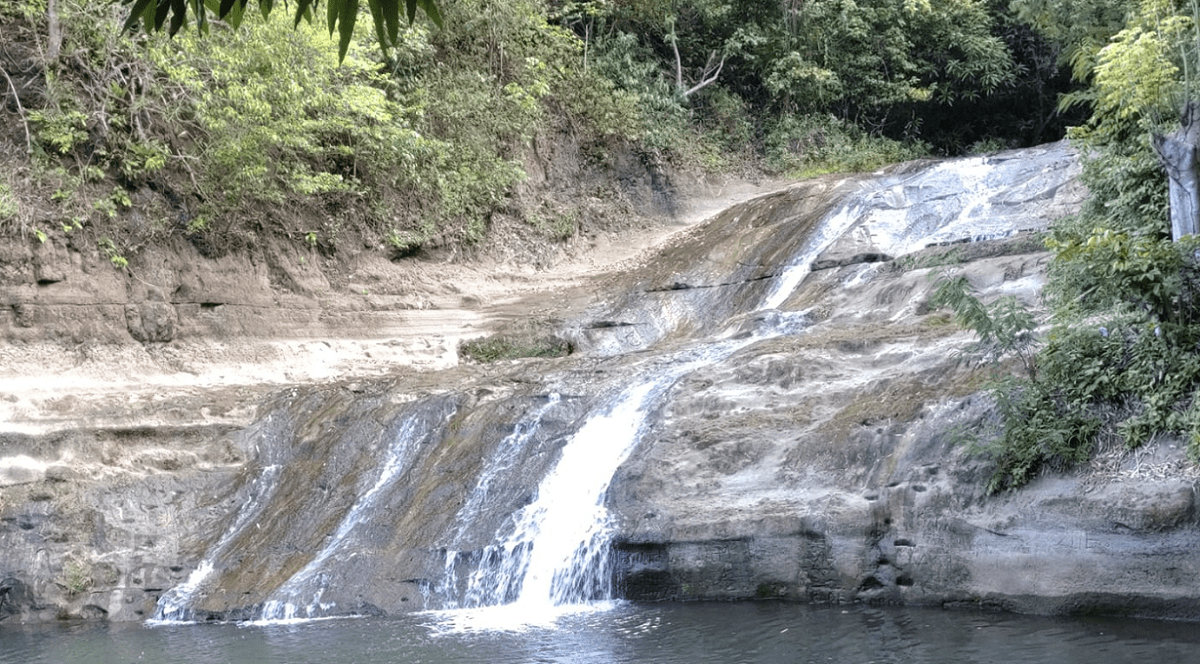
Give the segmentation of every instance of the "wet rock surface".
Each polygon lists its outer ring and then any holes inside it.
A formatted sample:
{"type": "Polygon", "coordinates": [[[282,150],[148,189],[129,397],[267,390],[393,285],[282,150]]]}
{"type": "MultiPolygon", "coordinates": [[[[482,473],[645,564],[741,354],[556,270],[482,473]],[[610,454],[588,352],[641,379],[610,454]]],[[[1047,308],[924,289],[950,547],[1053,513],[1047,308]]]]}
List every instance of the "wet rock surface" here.
{"type": "Polygon", "coordinates": [[[292,249],[216,262],[169,252],[141,265],[142,286],[127,286],[98,263],[56,248],[7,252],[2,258],[0,415],[0,617],[7,620],[148,619],[171,588],[190,588],[185,617],[201,620],[255,618],[272,602],[315,591],[328,614],[384,614],[442,606],[448,550],[477,565],[505,520],[526,504],[574,432],[630,384],[664,373],[705,345],[736,342],[740,347],[686,373],[652,407],[641,442],[615,476],[607,501],[615,516],[614,576],[623,597],[650,600],[773,598],[985,607],[1040,613],[1095,612],[1200,620],[1196,471],[1169,440],[1134,455],[1106,449],[1085,470],[1040,478],[1025,490],[990,498],[982,494],[987,462],[964,448],[962,432],[986,430],[994,422],[981,375],[954,359],[972,337],[926,303],[939,272],[963,273],[986,297],[1012,293],[1036,308],[1047,260],[1035,232],[1080,202],[1076,158],[1064,144],[974,160],[906,165],[872,176],[820,178],[733,206],[704,223],[683,228],[639,257],[566,277],[485,273],[458,264],[422,271],[364,254],[350,271],[333,272],[292,249]],[[573,346],[571,357],[458,365],[456,340],[507,328],[533,316],[573,346]],[[495,477],[480,481],[501,443],[524,428],[530,434],[495,477]],[[813,232],[841,213],[840,225],[815,245],[813,232]],[[466,516],[468,496],[483,483],[488,491],[466,516]],[[810,264],[794,265],[794,257],[816,247],[810,264]]]}

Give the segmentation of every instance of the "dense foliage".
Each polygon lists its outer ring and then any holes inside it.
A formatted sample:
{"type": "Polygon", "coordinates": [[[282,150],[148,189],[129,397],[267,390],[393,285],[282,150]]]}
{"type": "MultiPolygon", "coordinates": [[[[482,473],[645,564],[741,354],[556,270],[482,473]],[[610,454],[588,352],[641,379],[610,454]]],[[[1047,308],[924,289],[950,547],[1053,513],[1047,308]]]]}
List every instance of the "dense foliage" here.
{"type": "Polygon", "coordinates": [[[483,241],[495,214],[524,217],[554,240],[571,236],[577,214],[558,205],[548,214],[528,213],[529,202],[514,201],[538,137],[569,135],[592,166],[603,168],[615,152],[632,155],[652,170],[763,168],[792,175],[837,170],[861,170],[924,154],[1028,143],[1057,137],[1044,102],[1063,86],[1053,46],[1013,20],[1005,8],[976,0],[825,0],[805,3],[740,0],[519,0],[404,0],[302,2],[271,13],[273,2],[104,0],[0,1],[7,106],[22,128],[11,143],[28,148],[31,159],[0,179],[0,226],[41,239],[59,231],[89,236],[115,256],[167,235],[186,235],[207,251],[226,251],[278,234],[331,250],[346,239],[387,242],[404,254],[432,243],[450,246],[483,241]],[[329,20],[303,21],[314,7],[329,20]],[[147,210],[146,189],[162,199],[147,210]]]}
{"type": "MultiPolygon", "coordinates": [[[[790,168],[834,125],[909,142],[920,142],[946,153],[958,153],[981,141],[1002,145],[1052,140],[1055,130],[1049,117],[1056,92],[1068,85],[1054,62],[1056,48],[1010,17],[1005,7],[972,0],[825,0],[818,2],[742,0],[640,0],[609,2],[566,2],[562,11],[589,40],[593,61],[602,68],[617,53],[625,63],[632,48],[640,49],[639,61],[658,65],[661,91],[686,98],[700,116],[728,117],[730,107],[747,109],[752,127],[734,129],[737,136],[757,135],[776,147],[769,155],[775,167],[790,168]],[[781,154],[780,145],[791,145],[792,155],[781,154]]],[[[651,78],[640,74],[632,84],[645,87],[651,78]]]]}
{"type": "MultiPolygon", "coordinates": [[[[1183,436],[1194,459],[1200,456],[1200,240],[1192,235],[1173,242],[1168,223],[1167,179],[1152,144],[1155,136],[1181,123],[1181,111],[1194,97],[1197,66],[1197,5],[1157,1],[1069,0],[1065,2],[1028,2],[1021,5],[1026,15],[1064,43],[1064,57],[1089,87],[1063,100],[1090,109],[1090,121],[1071,132],[1075,143],[1085,150],[1083,178],[1091,194],[1080,214],[1056,222],[1045,244],[1055,253],[1045,294],[1053,312],[1050,329],[1035,357],[1026,357],[1024,376],[1004,378],[995,388],[1002,423],[990,451],[997,463],[989,488],[993,491],[1022,485],[1044,469],[1065,467],[1089,459],[1101,440],[1119,440],[1132,449],[1160,436],[1183,436]]],[[[1032,329],[1028,320],[1004,319],[980,304],[959,282],[944,282],[937,303],[954,308],[960,320],[985,337],[1000,328],[1012,333],[1032,329]]]]}
{"type": "MultiPolygon", "coordinates": [[[[29,161],[0,179],[4,228],[44,240],[61,225],[65,233],[90,236],[124,252],[169,235],[188,236],[207,252],[224,252],[279,234],[332,251],[340,241],[388,242],[399,253],[409,253],[430,242],[452,247],[482,240],[491,215],[506,208],[517,184],[525,179],[524,164],[533,136],[564,122],[584,148],[637,140],[646,123],[629,96],[579,64],[579,40],[547,22],[540,2],[494,3],[469,0],[443,3],[447,30],[420,23],[400,32],[384,60],[367,22],[361,22],[344,54],[321,28],[279,13],[244,21],[238,30],[212,19],[205,35],[194,31],[130,38],[120,30],[124,9],[114,2],[59,0],[52,14],[45,2],[0,6],[5,33],[27,47],[0,60],[13,73],[29,161]],[[46,58],[44,33],[51,18],[62,36],[61,58],[46,58]],[[150,210],[132,200],[149,189],[167,202],[150,210]]],[[[574,230],[556,222],[545,225],[551,238],[568,237],[574,230]]]]}

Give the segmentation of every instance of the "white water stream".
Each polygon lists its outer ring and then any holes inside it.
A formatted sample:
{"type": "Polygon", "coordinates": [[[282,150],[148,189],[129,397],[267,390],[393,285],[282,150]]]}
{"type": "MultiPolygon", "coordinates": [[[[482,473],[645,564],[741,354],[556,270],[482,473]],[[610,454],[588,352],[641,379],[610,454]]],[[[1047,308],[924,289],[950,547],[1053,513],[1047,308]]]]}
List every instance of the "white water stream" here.
{"type": "Polygon", "coordinates": [[[149,622],[185,622],[195,619],[190,609],[193,599],[214,571],[214,560],[225,551],[234,539],[251,520],[257,517],[268,503],[271,495],[277,485],[277,481],[282,467],[277,464],[264,467],[252,483],[246,503],[239,512],[233,524],[223,533],[222,537],[184,583],[169,590],[159,598],[154,616],[149,622]]]}
{"type": "Polygon", "coordinates": [[[424,433],[417,415],[408,418],[394,436],[386,452],[378,478],[372,486],[357,499],[326,544],[304,567],[281,586],[263,606],[259,617],[259,621],[291,621],[318,618],[329,614],[336,604],[322,602],[322,597],[328,586],[323,570],[327,562],[347,545],[355,528],[373,509],[383,491],[390,486],[408,465],[416,442],[424,433]]]}
{"type": "Polygon", "coordinates": [[[804,248],[782,272],[760,309],[778,309],[811,271],[812,263],[840,237],[858,224],[866,228],[874,249],[892,256],[901,256],[935,244],[966,240],[977,241],[1007,236],[1013,232],[1012,224],[998,212],[993,202],[997,185],[1012,177],[983,156],[940,163],[914,173],[898,176],[882,176],[864,183],[862,189],[849,195],[822,220],[806,241],[804,248]],[[919,204],[925,213],[914,219],[913,208],[919,204]]]}
{"type": "MultiPolygon", "coordinates": [[[[547,413],[562,401],[559,393],[548,394],[546,403],[535,409],[514,426],[514,431],[500,442],[495,453],[490,457],[475,486],[457,515],[455,533],[448,540],[453,544],[460,540],[474,522],[474,517],[482,511],[491,497],[494,482],[504,474],[514,471],[524,450],[534,436],[547,413]]],[[[452,550],[447,565],[454,563],[452,550]]]]}
{"type": "Polygon", "coordinates": [[[803,251],[788,265],[777,279],[775,285],[758,310],[776,309],[783,303],[810,272],[812,264],[822,252],[855,223],[860,219],[862,208],[856,196],[840,205],[823,219],[807,240],[803,251]]]}
{"type": "MultiPolygon", "coordinates": [[[[560,459],[539,485],[534,501],[513,515],[504,542],[484,549],[480,566],[470,573],[462,609],[442,613],[454,631],[489,629],[511,630],[552,623],[562,616],[598,608],[594,602],[611,599],[610,543],[613,524],[605,502],[611,479],[645,434],[649,415],[666,392],[681,377],[699,368],[722,360],[752,340],[718,342],[689,353],[693,358],[670,361],[652,368],[656,377],[621,391],[609,405],[588,418],[564,446],[560,459]]],[[[450,589],[457,585],[455,567],[461,553],[450,551],[447,555],[447,577],[443,583],[450,589]]]]}
{"type": "MultiPolygon", "coordinates": [[[[723,359],[756,339],[794,333],[803,327],[803,315],[776,311],[811,272],[812,263],[850,228],[869,220],[872,243],[887,252],[905,253],[973,228],[988,233],[979,223],[991,207],[988,181],[993,169],[982,159],[968,159],[939,165],[910,175],[880,178],[851,195],[824,217],[755,311],[769,313],[755,339],[709,344],[699,357],[686,361],[668,361],[655,379],[637,383],[620,394],[610,406],[589,418],[566,444],[559,462],[540,484],[535,501],[514,515],[511,530],[501,544],[486,547],[469,579],[464,601],[447,600],[448,608],[464,607],[470,610],[447,612],[455,629],[512,629],[553,620],[557,616],[587,608],[587,602],[612,598],[607,560],[612,523],[604,501],[614,473],[642,439],[650,412],[679,377],[723,359]],[[914,222],[909,216],[911,200],[926,195],[933,181],[956,178],[959,193],[938,203],[940,214],[914,222]]],[[[456,592],[461,552],[448,551],[444,587],[456,592]]]]}

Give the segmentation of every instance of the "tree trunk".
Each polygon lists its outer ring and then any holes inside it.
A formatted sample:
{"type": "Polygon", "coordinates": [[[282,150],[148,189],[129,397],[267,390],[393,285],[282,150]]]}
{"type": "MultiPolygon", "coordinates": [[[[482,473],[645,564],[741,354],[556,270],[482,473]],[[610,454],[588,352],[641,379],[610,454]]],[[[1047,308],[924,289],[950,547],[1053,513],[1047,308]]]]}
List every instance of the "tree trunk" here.
{"type": "Polygon", "coordinates": [[[57,61],[61,49],[62,41],[62,35],[60,22],[57,7],[57,0],[49,0],[47,8],[48,30],[48,45],[45,57],[48,64],[51,64],[57,61]]]}
{"type": "Polygon", "coordinates": [[[1200,174],[1197,170],[1197,151],[1200,144],[1200,104],[1189,100],[1183,110],[1180,128],[1168,135],[1156,134],[1152,136],[1152,143],[1167,174],[1169,183],[1169,197],[1172,240],[1177,241],[1187,235],[1200,234],[1200,174]]]}
{"type": "Polygon", "coordinates": [[[669,36],[674,53],[676,66],[676,92],[685,99],[716,81],[721,73],[726,56],[722,55],[719,61],[715,60],[719,52],[713,51],[710,55],[700,78],[700,82],[685,91],[683,79],[683,70],[675,32],[673,25],[669,36]],[[716,65],[714,70],[714,61],[716,65]]]}

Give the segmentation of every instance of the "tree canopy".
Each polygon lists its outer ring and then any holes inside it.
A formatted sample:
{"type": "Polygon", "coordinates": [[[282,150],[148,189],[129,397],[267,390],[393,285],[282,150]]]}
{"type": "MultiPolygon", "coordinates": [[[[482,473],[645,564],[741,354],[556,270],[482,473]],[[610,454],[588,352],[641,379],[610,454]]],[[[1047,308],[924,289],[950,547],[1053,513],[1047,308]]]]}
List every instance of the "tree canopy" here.
{"type": "Polygon", "coordinates": [[[1024,18],[1060,44],[1062,64],[1069,65],[1080,87],[1062,98],[1062,107],[1085,108],[1090,116],[1068,133],[1083,155],[1083,182],[1090,193],[1080,213],[1055,221],[1045,245],[1055,253],[1044,295],[1053,312],[1050,329],[1027,377],[1003,381],[993,392],[1004,425],[991,450],[997,463],[990,490],[1020,486],[1044,468],[1062,468],[1090,459],[1098,438],[1119,439],[1132,449],[1166,435],[1185,442],[1192,459],[1200,460],[1200,305],[1200,236],[1196,235],[1200,196],[1200,90],[1197,86],[1200,4],[1194,0],[1018,0],[1014,5],[1024,18]]]}

